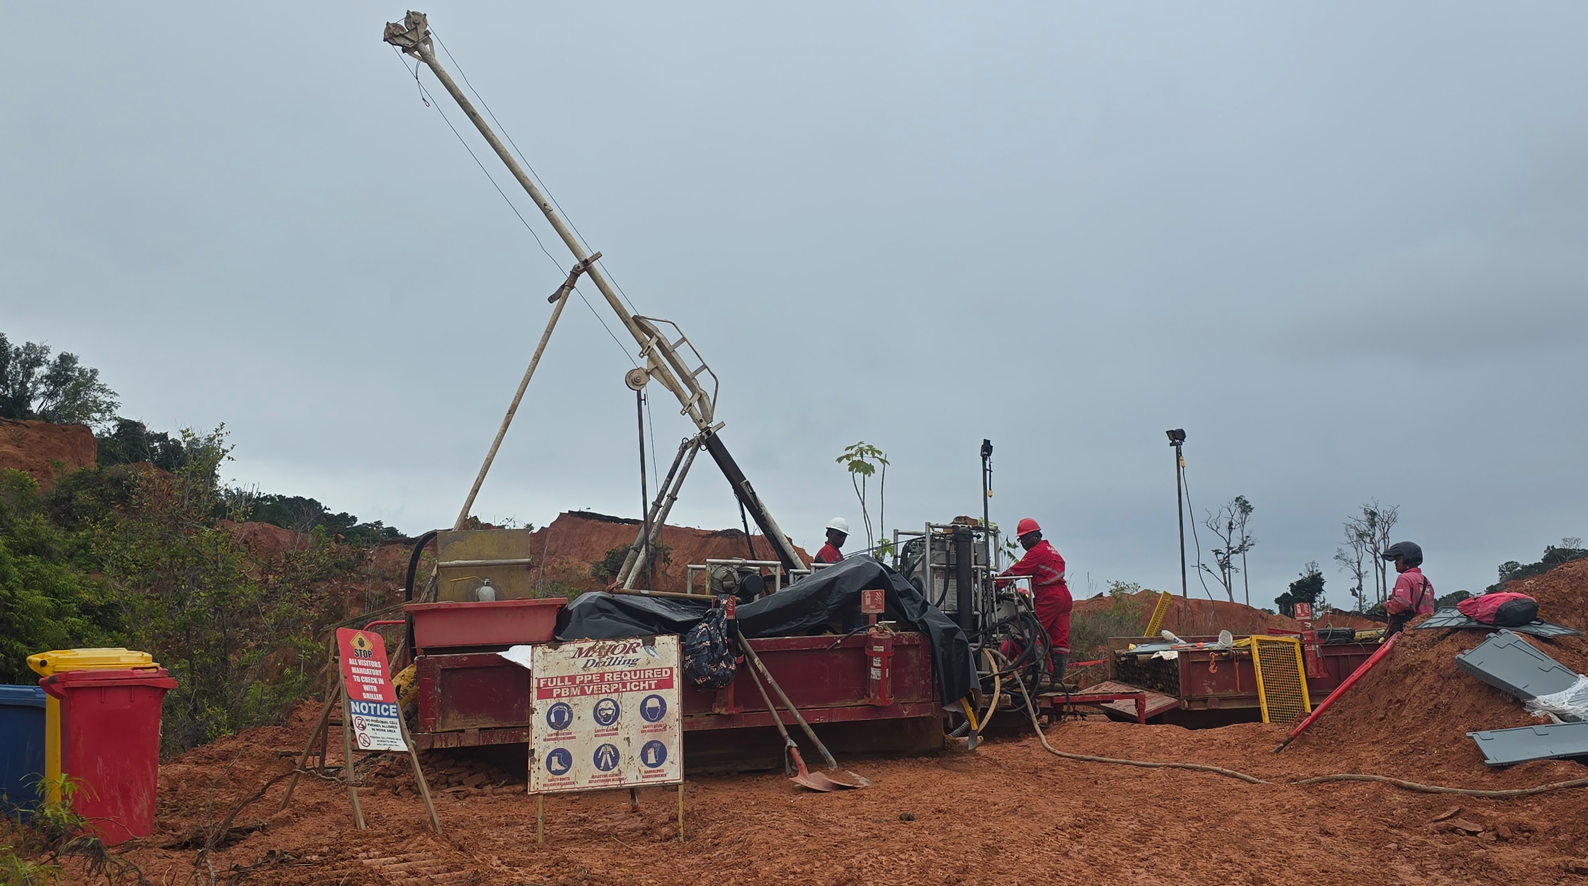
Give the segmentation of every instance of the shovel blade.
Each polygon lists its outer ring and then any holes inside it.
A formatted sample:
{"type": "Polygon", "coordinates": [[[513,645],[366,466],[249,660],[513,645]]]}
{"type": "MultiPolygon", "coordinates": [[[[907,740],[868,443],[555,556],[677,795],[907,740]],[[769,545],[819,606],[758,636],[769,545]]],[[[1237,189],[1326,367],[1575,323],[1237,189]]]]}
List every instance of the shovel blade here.
{"type": "Polygon", "coordinates": [[[790,777],[791,781],[797,785],[816,791],[827,792],[833,791],[839,786],[833,782],[820,772],[812,772],[808,770],[797,748],[790,738],[786,748],[787,755],[793,760],[797,768],[796,774],[790,777]]]}
{"type": "Polygon", "coordinates": [[[789,778],[791,782],[811,790],[822,792],[831,792],[839,786],[820,773],[803,772],[789,778]]]}
{"type": "Polygon", "coordinates": [[[865,788],[872,785],[872,781],[845,768],[824,774],[828,781],[839,787],[855,789],[865,788]]]}

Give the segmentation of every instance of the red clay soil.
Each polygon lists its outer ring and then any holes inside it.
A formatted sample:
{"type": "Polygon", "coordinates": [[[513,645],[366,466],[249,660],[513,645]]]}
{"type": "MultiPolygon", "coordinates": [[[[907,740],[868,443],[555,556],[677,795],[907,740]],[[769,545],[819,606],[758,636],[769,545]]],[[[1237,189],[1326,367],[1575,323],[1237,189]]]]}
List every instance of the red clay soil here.
{"type": "Polygon", "coordinates": [[[0,418],[0,469],[18,469],[30,475],[45,491],[51,487],[58,473],[63,475],[96,464],[97,444],[89,428],[82,425],[59,425],[41,421],[17,421],[0,418]]]}
{"type": "MultiPolygon", "coordinates": [[[[370,829],[354,830],[344,787],[319,778],[304,778],[291,808],[277,815],[281,784],[238,814],[233,823],[251,829],[207,858],[175,844],[222,819],[238,800],[290,766],[318,711],[306,704],[287,725],[223,739],[162,766],[157,834],[124,852],[155,883],[209,882],[245,882],[294,884],[479,883],[485,884],[1016,883],[1303,883],[1307,884],[1588,882],[1588,791],[1573,788],[1512,800],[1407,792],[1381,783],[1290,784],[1307,776],[1356,772],[1466,788],[1514,788],[1588,777],[1588,768],[1560,760],[1489,770],[1464,732],[1530,723],[1520,706],[1454,668],[1453,655],[1482,641],[1483,631],[1411,631],[1387,659],[1281,755],[1271,753],[1287,730],[1279,725],[1248,724],[1198,731],[1088,719],[1049,726],[1048,740],[1060,750],[1150,761],[1191,761],[1243,771],[1270,783],[1255,785],[1211,773],[1069,761],[1048,755],[1016,714],[999,714],[1009,736],[933,757],[843,761],[876,782],[866,791],[825,794],[803,793],[778,774],[690,777],[686,787],[688,841],[678,844],[672,789],[646,788],[636,815],[621,792],[548,799],[546,844],[535,843],[535,801],[526,795],[523,769],[455,750],[425,756],[446,836],[431,835],[405,769],[396,759],[378,763],[364,778],[363,802],[370,829]]],[[[1545,617],[1573,625],[1588,604],[1588,561],[1562,567],[1529,583],[1545,617]]],[[[1588,669],[1588,641],[1579,638],[1538,645],[1570,668],[1588,669]]]]}
{"type": "MultiPolygon", "coordinates": [[[[602,562],[610,549],[631,546],[640,530],[640,521],[585,512],[563,512],[549,525],[533,532],[531,556],[537,560],[536,569],[544,568],[546,579],[578,591],[601,590],[608,581],[591,576],[591,566],[602,562]]],[[[777,560],[766,538],[752,534],[747,544],[745,534],[738,529],[706,530],[664,524],[657,541],[666,548],[666,562],[660,562],[651,589],[663,591],[684,591],[686,584],[685,570],[688,564],[702,564],[707,559],[739,558],[777,560]]],[[[795,548],[808,563],[811,557],[802,549],[795,548]]]]}
{"type": "MultiPolygon", "coordinates": [[[[1234,602],[1194,598],[1186,600],[1175,594],[1162,626],[1181,636],[1216,634],[1221,630],[1229,630],[1237,636],[1275,629],[1298,631],[1302,629],[1301,623],[1291,618],[1234,602]]],[[[1118,605],[1130,606],[1142,626],[1148,622],[1159,598],[1159,591],[1146,590],[1116,598],[1104,595],[1075,601],[1073,613],[1075,617],[1108,611],[1118,605]]]]}

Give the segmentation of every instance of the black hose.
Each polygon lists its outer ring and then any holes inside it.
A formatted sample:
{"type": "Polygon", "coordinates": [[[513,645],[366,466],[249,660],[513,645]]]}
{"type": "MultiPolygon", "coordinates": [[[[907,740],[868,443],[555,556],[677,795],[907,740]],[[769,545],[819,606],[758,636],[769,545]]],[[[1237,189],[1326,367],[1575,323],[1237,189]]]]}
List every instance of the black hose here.
{"type": "Polygon", "coordinates": [[[402,599],[409,603],[413,602],[413,574],[419,571],[419,557],[424,556],[424,549],[430,542],[435,540],[435,535],[441,529],[432,529],[413,543],[413,553],[408,554],[408,578],[403,578],[402,589],[402,599]]]}
{"type": "MultiPolygon", "coordinates": [[[[405,602],[409,603],[413,602],[414,583],[418,566],[425,549],[436,537],[439,530],[432,530],[420,535],[412,549],[404,583],[405,602]]],[[[416,648],[414,644],[411,615],[405,615],[405,631],[407,652],[410,662],[416,657],[416,648]]]]}

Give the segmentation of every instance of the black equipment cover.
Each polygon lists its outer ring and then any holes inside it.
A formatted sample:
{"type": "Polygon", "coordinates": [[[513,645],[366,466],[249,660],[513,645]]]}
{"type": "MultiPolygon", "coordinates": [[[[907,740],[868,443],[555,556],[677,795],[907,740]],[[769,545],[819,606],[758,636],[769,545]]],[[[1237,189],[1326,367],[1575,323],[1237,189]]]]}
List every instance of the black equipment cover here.
{"type": "MultiPolygon", "coordinates": [[[[887,612],[883,615],[927,636],[943,705],[955,704],[979,684],[968,639],[956,623],[930,604],[905,577],[870,556],[854,555],[761,599],[738,605],[736,615],[740,630],[750,638],[806,635],[815,626],[831,621],[846,624],[860,623],[860,590],[881,588],[886,591],[887,612]]],[[[556,637],[560,640],[625,638],[660,634],[685,634],[703,620],[710,607],[710,598],[703,595],[700,601],[591,592],[580,595],[568,606],[556,637]]]]}

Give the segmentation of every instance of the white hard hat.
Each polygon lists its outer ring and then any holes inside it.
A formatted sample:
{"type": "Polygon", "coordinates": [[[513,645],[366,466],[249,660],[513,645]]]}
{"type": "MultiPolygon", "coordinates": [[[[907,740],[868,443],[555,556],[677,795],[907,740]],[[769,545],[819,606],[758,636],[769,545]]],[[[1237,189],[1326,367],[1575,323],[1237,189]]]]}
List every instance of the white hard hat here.
{"type": "Polygon", "coordinates": [[[826,528],[830,530],[835,530],[846,535],[851,531],[848,523],[843,517],[835,517],[827,524],[826,528]]]}

